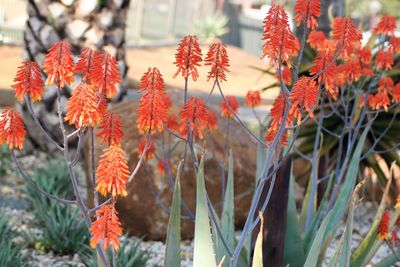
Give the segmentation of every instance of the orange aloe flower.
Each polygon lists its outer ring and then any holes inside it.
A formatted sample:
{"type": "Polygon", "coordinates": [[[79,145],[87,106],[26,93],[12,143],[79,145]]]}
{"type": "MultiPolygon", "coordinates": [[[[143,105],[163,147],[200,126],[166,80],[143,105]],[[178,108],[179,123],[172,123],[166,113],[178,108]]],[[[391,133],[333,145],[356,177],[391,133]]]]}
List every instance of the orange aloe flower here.
{"type": "Polygon", "coordinates": [[[263,39],[261,39],[265,41],[263,48],[262,58],[268,56],[271,64],[273,65],[277,65],[278,61],[284,61],[288,67],[292,67],[289,59],[292,54],[296,44],[296,39],[289,27],[288,16],[286,12],[282,6],[273,4],[268,13],[263,23],[264,27],[263,39]]]}
{"type": "Polygon", "coordinates": [[[67,103],[67,113],[65,119],[67,121],[72,125],[73,123],[78,128],[85,126],[89,126],[93,127],[100,122],[101,118],[98,113],[97,106],[97,98],[93,86],[85,83],[80,83],[74,90],[72,95],[67,103]]]}
{"type": "Polygon", "coordinates": [[[381,17],[380,20],[373,30],[374,32],[375,33],[383,35],[393,35],[396,28],[396,21],[394,17],[392,16],[387,15],[381,17]]]}
{"type": "Polygon", "coordinates": [[[318,50],[324,43],[327,39],[323,31],[320,31],[314,30],[310,32],[307,42],[308,42],[311,48],[316,49],[318,50]]]}
{"type": "MultiPolygon", "coordinates": [[[[287,107],[284,96],[281,93],[275,100],[271,109],[270,114],[271,118],[272,118],[271,122],[266,139],[267,142],[272,142],[274,139],[278,131],[279,127],[282,123],[283,117],[287,107]]],[[[282,133],[281,142],[283,146],[287,146],[287,139],[285,131],[282,133]]],[[[288,117],[286,121],[285,126],[291,126],[291,119],[288,115],[288,117]]],[[[288,97],[288,95],[285,96],[288,97]]]]}
{"type": "Polygon", "coordinates": [[[123,197],[127,195],[126,188],[126,183],[130,174],[129,172],[128,165],[126,158],[126,154],[119,144],[114,144],[103,150],[103,153],[97,167],[96,174],[98,178],[96,182],[96,190],[104,196],[108,196],[106,195],[111,193],[112,197],[121,196],[123,197]]]}
{"type": "Polygon", "coordinates": [[[259,105],[260,105],[261,101],[260,91],[253,91],[249,90],[246,95],[246,99],[245,102],[247,106],[251,107],[255,107],[259,105]]]}
{"type": "MultiPolygon", "coordinates": [[[[155,147],[153,139],[150,138],[149,142],[145,155],[144,154],[145,159],[150,159],[154,157],[155,147]]],[[[139,144],[138,151],[138,155],[139,157],[143,154],[146,143],[147,142],[145,138],[143,138],[139,144]]]]}
{"type": "Polygon", "coordinates": [[[193,134],[194,139],[197,135],[201,139],[203,139],[202,131],[207,127],[208,121],[208,113],[205,105],[202,99],[198,97],[191,97],[187,102],[182,109],[180,113],[181,122],[180,130],[183,136],[188,136],[187,127],[189,127],[190,133],[193,134]]]}
{"type": "Polygon", "coordinates": [[[317,106],[319,88],[315,80],[314,80],[309,77],[303,76],[298,79],[294,85],[289,98],[293,102],[289,112],[290,116],[297,119],[297,124],[301,123],[302,112],[303,110],[307,111],[310,117],[313,118],[313,110],[317,106]]]}
{"type": "Polygon", "coordinates": [[[173,114],[172,114],[167,117],[167,121],[166,124],[169,129],[173,131],[178,131],[179,129],[179,125],[177,116],[176,116],[173,114]]]}
{"type": "Polygon", "coordinates": [[[100,207],[96,212],[96,216],[98,219],[93,222],[90,228],[90,231],[92,235],[90,242],[91,247],[94,248],[103,240],[104,242],[104,249],[107,250],[110,245],[114,247],[115,251],[119,249],[119,242],[118,238],[122,235],[122,231],[121,224],[118,218],[118,214],[115,208],[114,204],[108,204],[100,207]]]}
{"type": "Polygon", "coordinates": [[[318,24],[318,23],[316,18],[320,17],[321,13],[320,8],[320,1],[318,0],[298,0],[296,1],[295,10],[296,14],[295,19],[297,23],[297,26],[299,26],[303,20],[307,23],[307,27],[311,29],[317,28],[318,24]]]}
{"type": "Polygon", "coordinates": [[[183,38],[180,43],[177,52],[175,56],[176,60],[174,63],[178,68],[177,72],[174,74],[174,78],[181,72],[183,77],[187,79],[190,74],[195,82],[199,76],[197,68],[200,64],[202,60],[202,56],[197,37],[189,35],[183,38]]]}
{"type": "Polygon", "coordinates": [[[236,97],[232,96],[226,96],[226,102],[224,101],[222,101],[221,106],[221,116],[224,117],[229,118],[229,119],[233,118],[233,114],[229,108],[227,104],[228,103],[233,112],[237,113],[238,107],[238,103],[236,97]]]}
{"type": "Polygon", "coordinates": [[[382,108],[387,112],[390,105],[390,100],[388,94],[384,92],[378,92],[374,95],[369,95],[368,98],[368,103],[371,108],[375,110],[382,108]]]}
{"type": "Polygon", "coordinates": [[[391,240],[390,240],[391,242],[394,246],[398,246],[400,242],[400,239],[395,230],[392,231],[391,240]]]}
{"type": "Polygon", "coordinates": [[[79,60],[76,65],[75,70],[76,73],[80,73],[84,76],[81,79],[86,80],[91,82],[93,74],[93,70],[97,67],[100,67],[95,64],[101,62],[96,62],[96,58],[98,57],[99,52],[90,48],[86,47],[87,48],[83,48],[80,55],[79,60]]]}
{"type": "Polygon", "coordinates": [[[382,92],[388,94],[391,92],[394,87],[394,81],[389,77],[383,77],[379,80],[378,87],[378,92],[382,92]]]}
{"type": "MultiPolygon", "coordinates": [[[[288,67],[286,66],[282,66],[282,79],[284,84],[287,85],[291,85],[292,83],[292,70],[288,67]]],[[[278,81],[280,82],[279,79],[279,75],[277,72],[275,75],[278,81]]]]}
{"type": "Polygon", "coordinates": [[[390,216],[390,212],[386,210],[383,214],[378,228],[378,232],[377,239],[380,240],[387,240],[389,237],[389,226],[390,216]]]}
{"type": "Polygon", "coordinates": [[[206,66],[211,66],[211,69],[208,74],[207,79],[207,80],[214,79],[220,82],[225,81],[226,81],[226,76],[225,72],[229,72],[228,68],[229,66],[229,61],[227,52],[226,47],[226,45],[218,39],[210,46],[210,47],[208,52],[206,56],[205,63],[206,66]]]}
{"type": "Polygon", "coordinates": [[[165,176],[167,173],[167,166],[172,174],[173,168],[173,167],[172,163],[168,160],[159,160],[157,166],[157,171],[163,176],[165,176]]]}
{"type": "Polygon", "coordinates": [[[48,75],[45,84],[49,85],[54,83],[61,88],[64,87],[65,83],[72,86],[74,79],[73,72],[74,68],[74,64],[71,51],[69,45],[61,41],[57,41],[51,46],[45,59],[43,65],[44,72],[48,75]]]}
{"type": "Polygon", "coordinates": [[[348,84],[350,84],[359,80],[362,74],[362,69],[360,63],[361,62],[357,59],[353,59],[347,61],[343,64],[339,66],[340,70],[344,76],[344,81],[348,84]]]}
{"type": "Polygon", "coordinates": [[[393,54],[388,51],[379,51],[376,57],[376,68],[379,70],[390,70],[392,67],[394,63],[393,58],[393,54]]]}
{"type": "Polygon", "coordinates": [[[337,41],[337,46],[341,53],[340,54],[342,58],[345,58],[352,53],[355,47],[357,47],[360,41],[360,35],[357,31],[355,26],[353,22],[350,18],[335,18],[332,24],[332,36],[333,40],[337,41]]]}
{"type": "Polygon", "coordinates": [[[6,108],[0,115],[0,146],[4,141],[8,146],[12,150],[16,148],[19,149],[23,149],[23,143],[25,140],[25,135],[26,133],[21,115],[17,112],[10,108],[6,108]]]}
{"type": "Polygon", "coordinates": [[[357,58],[359,58],[360,62],[364,64],[370,64],[372,59],[371,49],[368,47],[364,47],[357,50],[357,58]]]}
{"type": "Polygon", "coordinates": [[[166,124],[167,117],[167,113],[168,109],[166,101],[166,95],[164,87],[164,81],[161,74],[157,68],[149,68],[147,72],[142,76],[141,80],[140,91],[145,93],[140,100],[140,104],[137,111],[138,115],[137,122],[137,126],[141,132],[145,132],[155,130],[162,131],[164,122],[166,124]]]}
{"type": "Polygon", "coordinates": [[[333,52],[329,51],[320,51],[314,59],[313,65],[310,70],[311,75],[314,75],[321,72],[321,71],[325,70],[319,78],[319,81],[323,83],[326,89],[335,100],[337,96],[337,66],[335,60],[332,64],[333,56],[333,52]]]}
{"type": "Polygon", "coordinates": [[[23,61],[21,65],[18,67],[18,71],[14,79],[14,83],[12,86],[15,90],[15,95],[18,100],[22,102],[25,95],[29,96],[32,100],[34,102],[42,99],[43,87],[43,82],[39,66],[36,62],[32,61],[23,61]]]}
{"type": "Polygon", "coordinates": [[[392,36],[389,40],[389,51],[393,53],[400,53],[400,37],[398,37],[392,36]]]}
{"type": "Polygon", "coordinates": [[[104,92],[106,97],[110,99],[111,98],[116,95],[117,91],[117,85],[121,82],[119,69],[118,64],[115,58],[110,55],[106,53],[96,53],[94,57],[94,65],[92,71],[91,80],[92,84],[96,86],[97,89],[100,94],[104,92]]]}
{"type": "Polygon", "coordinates": [[[211,130],[213,130],[217,128],[218,124],[218,118],[216,112],[212,110],[208,110],[207,113],[208,113],[207,128],[211,130]]]}
{"type": "Polygon", "coordinates": [[[103,144],[107,143],[108,145],[119,144],[122,140],[124,136],[124,134],[122,130],[122,123],[119,115],[111,111],[107,111],[102,118],[102,122],[99,126],[100,130],[97,135],[97,136],[101,138],[101,144],[103,144]]]}
{"type": "Polygon", "coordinates": [[[145,72],[141,78],[140,83],[140,92],[146,92],[150,90],[154,90],[163,91],[165,90],[164,80],[161,73],[160,72],[156,67],[152,68],[148,68],[147,72],[145,72]]]}
{"type": "Polygon", "coordinates": [[[393,102],[399,102],[400,100],[400,82],[398,83],[397,83],[393,89],[392,96],[393,100],[392,98],[393,102]]]}
{"type": "Polygon", "coordinates": [[[400,194],[398,194],[396,199],[396,203],[394,207],[395,209],[399,209],[400,207],[400,194]]]}

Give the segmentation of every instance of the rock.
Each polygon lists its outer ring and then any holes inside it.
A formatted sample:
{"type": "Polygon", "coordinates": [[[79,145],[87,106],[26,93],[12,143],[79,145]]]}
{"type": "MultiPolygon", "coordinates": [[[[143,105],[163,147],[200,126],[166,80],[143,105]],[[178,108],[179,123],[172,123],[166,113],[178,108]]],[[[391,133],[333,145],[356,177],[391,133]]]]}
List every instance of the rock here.
{"type": "Polygon", "coordinates": [[[84,36],[88,42],[98,47],[102,46],[103,42],[104,32],[100,30],[96,27],[93,27],[87,31],[84,36]]]}
{"type": "Polygon", "coordinates": [[[38,19],[39,18],[33,17],[29,19],[28,22],[33,31],[37,33],[40,29],[40,27],[44,24],[38,19]]]}
{"type": "Polygon", "coordinates": [[[58,37],[54,30],[50,25],[47,25],[43,27],[40,32],[40,38],[42,42],[46,47],[50,47],[54,42],[58,41],[58,37]]]}
{"type": "Polygon", "coordinates": [[[75,0],[61,0],[62,3],[67,6],[71,6],[75,0]]]}
{"type": "Polygon", "coordinates": [[[114,45],[118,47],[120,46],[123,40],[124,36],[124,29],[115,29],[111,34],[111,40],[114,45]]]}
{"type": "Polygon", "coordinates": [[[79,2],[76,9],[76,13],[78,16],[85,17],[91,14],[95,9],[97,5],[98,1],[99,0],[86,0],[82,1],[79,1],[79,2]]]}
{"type": "MultiPolygon", "coordinates": [[[[168,220],[169,216],[165,209],[171,206],[172,190],[168,178],[160,176],[156,170],[157,160],[151,158],[142,165],[134,180],[127,185],[128,196],[118,201],[117,206],[124,230],[130,234],[144,237],[151,240],[162,240],[166,238],[168,220]]],[[[235,204],[236,226],[243,226],[250,205],[253,192],[255,177],[256,147],[246,134],[237,124],[233,123],[231,127],[231,136],[230,141],[234,156],[235,190],[235,204]]],[[[216,159],[220,160],[224,152],[224,133],[220,129],[209,134],[206,145],[205,166],[206,183],[207,191],[219,215],[221,211],[221,168],[216,159]]],[[[129,165],[131,170],[135,167],[139,157],[137,149],[142,136],[138,131],[135,123],[138,100],[129,100],[122,103],[112,104],[111,109],[123,117],[125,138],[123,142],[123,147],[127,154],[129,165]]],[[[190,159],[181,178],[182,196],[192,213],[195,209],[196,181],[190,159]]],[[[88,197],[89,201],[93,200],[93,192],[90,174],[90,150],[87,143],[84,154],[85,169],[88,187],[88,197]]],[[[193,236],[194,223],[190,220],[182,220],[182,238],[187,239],[193,236]]],[[[184,148],[183,142],[177,146],[172,156],[173,168],[175,170],[183,154],[184,148]]],[[[96,139],[96,157],[101,154],[101,147],[96,139]]],[[[202,142],[198,142],[196,149],[200,152],[202,142]]],[[[181,215],[186,215],[183,209],[181,215]]]]}
{"type": "Polygon", "coordinates": [[[114,15],[113,15],[112,11],[104,9],[103,9],[101,13],[98,15],[99,19],[99,24],[105,29],[106,29],[111,26],[111,23],[112,25],[114,15]]]}
{"type": "Polygon", "coordinates": [[[73,21],[67,24],[67,28],[66,29],[68,36],[70,36],[72,40],[77,40],[81,38],[85,32],[89,27],[89,23],[88,23],[85,21],[77,19],[78,20],[73,20],[73,21]]]}
{"type": "Polygon", "coordinates": [[[48,8],[50,12],[52,17],[56,19],[62,15],[65,11],[66,10],[65,6],[59,3],[55,2],[52,2],[48,7],[48,8]]]}
{"type": "Polygon", "coordinates": [[[103,50],[109,54],[114,57],[116,56],[117,51],[116,47],[115,47],[111,45],[107,45],[103,47],[103,50]]]}
{"type": "Polygon", "coordinates": [[[117,8],[120,8],[124,2],[124,0],[113,0],[114,3],[117,8]]]}

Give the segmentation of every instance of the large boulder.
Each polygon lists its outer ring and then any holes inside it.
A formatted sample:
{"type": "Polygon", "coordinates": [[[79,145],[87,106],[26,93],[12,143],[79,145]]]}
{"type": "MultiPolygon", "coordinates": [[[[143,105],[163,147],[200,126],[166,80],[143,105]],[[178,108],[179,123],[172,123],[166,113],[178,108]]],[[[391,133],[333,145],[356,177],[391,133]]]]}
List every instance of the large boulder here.
{"type": "MultiPolygon", "coordinates": [[[[168,178],[162,176],[156,171],[157,159],[150,159],[143,164],[133,181],[127,185],[128,196],[118,200],[117,206],[124,229],[130,234],[141,236],[147,239],[156,240],[162,240],[166,238],[168,220],[169,216],[168,211],[170,207],[173,189],[170,184],[168,178]]],[[[256,146],[236,123],[232,122],[230,134],[230,146],[233,150],[234,160],[235,190],[235,221],[237,226],[243,225],[250,205],[255,185],[256,155],[256,146]]],[[[205,159],[205,175],[207,192],[219,215],[221,211],[221,162],[224,153],[225,139],[224,129],[225,121],[220,121],[218,129],[209,133],[207,137],[205,159]]],[[[127,154],[131,171],[136,165],[139,157],[137,148],[142,137],[136,126],[136,113],[138,100],[129,100],[122,103],[113,104],[111,109],[122,116],[124,124],[123,128],[125,135],[123,147],[127,154]]],[[[194,214],[195,209],[196,181],[191,161],[190,159],[181,178],[182,197],[190,209],[194,214]]],[[[90,176],[90,147],[86,144],[85,153],[85,168],[87,176],[89,203],[93,198],[93,188],[90,176]]],[[[182,222],[182,239],[193,238],[194,221],[185,218],[182,222]]],[[[182,158],[185,144],[181,142],[173,153],[172,159],[174,170],[182,158]]],[[[98,158],[102,148],[96,139],[96,158],[98,158]]],[[[203,141],[196,145],[199,152],[203,141]]],[[[186,215],[182,208],[182,216],[186,215]]]]}

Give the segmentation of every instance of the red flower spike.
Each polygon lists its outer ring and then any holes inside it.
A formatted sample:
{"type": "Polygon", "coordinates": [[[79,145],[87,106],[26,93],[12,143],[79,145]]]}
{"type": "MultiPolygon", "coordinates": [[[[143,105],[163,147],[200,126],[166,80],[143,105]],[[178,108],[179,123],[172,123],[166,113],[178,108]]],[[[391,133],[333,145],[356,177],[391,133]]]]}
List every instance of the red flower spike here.
{"type": "Polygon", "coordinates": [[[318,0],[298,0],[296,1],[295,10],[296,14],[295,19],[297,23],[297,26],[299,26],[303,20],[306,23],[308,28],[313,29],[317,27],[318,23],[316,18],[320,17],[321,14],[320,9],[320,1],[318,0]]]}
{"type": "MultiPolygon", "coordinates": [[[[146,159],[150,159],[154,157],[155,148],[154,141],[151,139],[150,138],[149,144],[146,151],[145,156],[146,159]]],[[[139,144],[138,151],[138,156],[140,157],[143,153],[146,143],[147,142],[145,138],[143,138],[139,144]]]]}
{"type": "Polygon", "coordinates": [[[374,29],[373,28],[374,33],[380,34],[383,35],[393,35],[396,28],[396,21],[394,17],[393,16],[385,15],[387,16],[382,16],[380,20],[374,29]]]}
{"type": "Polygon", "coordinates": [[[186,136],[188,135],[187,130],[187,123],[189,128],[189,129],[194,139],[197,135],[201,139],[203,139],[202,131],[207,127],[208,121],[208,113],[205,105],[202,99],[198,97],[191,97],[187,102],[182,109],[180,113],[181,121],[180,132],[181,130],[182,135],[186,136]]]}
{"type": "Polygon", "coordinates": [[[394,246],[398,246],[400,242],[400,239],[395,230],[392,231],[391,240],[390,240],[391,242],[394,246]]]}
{"type": "Polygon", "coordinates": [[[171,99],[168,94],[164,94],[164,100],[166,108],[169,109],[172,107],[172,103],[171,99]]]}
{"type": "Polygon", "coordinates": [[[155,130],[162,131],[163,127],[163,123],[166,123],[167,117],[168,105],[167,96],[164,89],[164,82],[160,73],[157,68],[151,68],[142,76],[140,88],[141,92],[145,92],[140,101],[140,105],[137,112],[138,112],[137,125],[141,132],[145,132],[155,130]]]}
{"type": "Polygon", "coordinates": [[[106,252],[110,245],[114,247],[115,251],[119,249],[119,242],[118,238],[122,235],[122,231],[121,224],[118,218],[118,214],[115,208],[114,204],[108,204],[100,207],[96,212],[96,216],[98,219],[93,222],[90,228],[90,231],[92,235],[90,242],[90,247],[94,248],[104,239],[104,248],[106,252]]]}
{"type": "Polygon", "coordinates": [[[383,214],[378,228],[378,232],[377,239],[380,240],[387,240],[389,237],[389,228],[390,216],[390,212],[386,210],[383,214]]]}
{"type": "Polygon", "coordinates": [[[302,114],[302,110],[307,111],[310,117],[313,118],[313,110],[316,107],[318,99],[318,93],[319,89],[316,81],[306,76],[302,76],[296,82],[293,87],[293,89],[289,97],[292,102],[292,105],[289,113],[292,117],[297,118],[297,124],[300,125],[301,121],[302,114]]]}
{"type": "Polygon", "coordinates": [[[382,108],[387,112],[390,105],[390,100],[387,94],[379,92],[374,95],[369,95],[368,98],[368,104],[371,108],[375,110],[380,110],[378,109],[382,108]]]}
{"type": "Polygon", "coordinates": [[[104,53],[96,53],[94,59],[94,65],[92,70],[91,80],[92,84],[98,88],[98,91],[101,95],[104,91],[106,97],[110,99],[117,94],[117,89],[116,85],[121,82],[118,64],[115,58],[108,54],[104,53]]]}
{"type": "Polygon", "coordinates": [[[87,125],[93,127],[100,122],[101,118],[98,113],[97,107],[98,103],[96,95],[93,86],[85,83],[80,83],[76,87],[67,103],[67,113],[65,119],[70,125],[75,124],[76,128],[80,128],[87,125]]]}
{"type": "Polygon", "coordinates": [[[310,70],[310,75],[314,75],[324,70],[325,70],[322,74],[319,78],[319,81],[324,84],[326,89],[334,99],[336,99],[337,93],[337,69],[336,62],[331,64],[333,57],[333,52],[321,51],[314,59],[313,65],[310,70]],[[326,70],[325,69],[330,65],[332,65],[326,70]]]}
{"type": "Polygon", "coordinates": [[[359,45],[360,39],[360,35],[357,31],[355,26],[353,22],[350,18],[335,18],[332,24],[332,36],[333,40],[337,41],[338,48],[341,52],[340,54],[342,58],[345,58],[352,53],[355,47],[359,45]]]}
{"type": "MultiPolygon", "coordinates": [[[[275,131],[269,130],[269,132],[267,136],[266,137],[265,141],[268,143],[272,143],[275,138],[275,137],[277,133],[277,131],[275,131]]],[[[287,146],[288,144],[287,137],[285,132],[282,133],[281,142],[282,146],[287,146]]]]}
{"type": "Polygon", "coordinates": [[[362,72],[362,67],[361,69],[360,61],[357,59],[353,59],[347,61],[339,67],[341,72],[342,72],[344,79],[344,81],[348,84],[350,84],[359,80],[361,76],[362,72]]]}
{"type": "Polygon", "coordinates": [[[389,40],[389,51],[393,53],[400,53],[400,37],[398,37],[392,36],[389,40]]]}
{"type": "Polygon", "coordinates": [[[400,207],[400,194],[398,194],[396,199],[396,203],[394,207],[395,209],[399,209],[400,207]]]}
{"type": "Polygon", "coordinates": [[[44,71],[48,76],[46,80],[45,85],[49,85],[54,83],[61,88],[66,84],[72,85],[74,80],[73,72],[74,68],[74,64],[71,51],[69,45],[61,41],[57,41],[50,48],[46,57],[44,61],[43,66],[44,71]]]}
{"type": "Polygon", "coordinates": [[[247,106],[251,107],[255,107],[259,105],[260,105],[261,101],[260,91],[251,91],[249,90],[246,95],[246,99],[245,102],[247,106]]]}
{"type": "Polygon", "coordinates": [[[378,85],[378,92],[380,92],[388,94],[391,92],[394,87],[394,81],[389,77],[384,77],[380,79],[378,85]]]}
{"type": "Polygon", "coordinates": [[[108,103],[105,96],[103,95],[97,95],[97,105],[96,110],[97,108],[97,113],[99,114],[100,118],[103,118],[105,115],[107,111],[108,105],[108,103]]]}
{"type": "Polygon", "coordinates": [[[32,100],[34,102],[42,99],[43,87],[43,82],[39,66],[36,62],[32,61],[23,61],[21,65],[18,67],[18,71],[14,79],[14,83],[12,86],[15,90],[15,95],[18,100],[22,102],[25,95],[29,96],[32,100]]]}
{"type": "Polygon", "coordinates": [[[199,76],[197,68],[200,64],[202,60],[202,56],[197,37],[189,35],[183,38],[180,43],[177,52],[175,56],[176,60],[174,63],[178,68],[177,72],[174,75],[174,79],[180,72],[184,78],[188,78],[190,74],[195,82],[199,76]]]}
{"type": "Polygon", "coordinates": [[[97,177],[96,185],[96,189],[101,195],[106,196],[110,193],[114,197],[119,196],[123,197],[127,195],[126,188],[126,183],[130,174],[128,167],[128,163],[126,159],[126,155],[124,151],[119,144],[114,144],[103,150],[103,153],[99,162],[96,172],[97,177]]]}
{"type": "Polygon", "coordinates": [[[224,117],[229,118],[229,119],[233,118],[233,114],[229,108],[227,104],[228,103],[231,108],[233,112],[237,113],[238,107],[238,103],[236,97],[232,96],[226,96],[226,102],[224,101],[222,101],[221,106],[221,116],[224,117]]]}
{"type": "Polygon", "coordinates": [[[178,131],[179,129],[179,125],[177,116],[176,116],[172,114],[168,116],[166,124],[169,129],[173,131],[178,131]]]}
{"type": "MultiPolygon", "coordinates": [[[[270,143],[271,142],[273,141],[278,131],[279,127],[282,123],[283,117],[287,107],[286,104],[284,96],[281,93],[275,100],[271,109],[270,114],[271,118],[272,118],[270,127],[268,131],[269,132],[266,138],[266,142],[270,143]]],[[[282,145],[285,146],[287,145],[287,137],[284,129],[284,131],[282,134],[281,141],[282,145]]],[[[288,116],[287,120],[286,118],[285,126],[290,126],[292,125],[290,116],[288,116]]],[[[288,97],[288,95],[285,96],[288,97]]]]}
{"type": "Polygon", "coordinates": [[[75,68],[75,72],[77,73],[81,73],[83,75],[82,79],[91,82],[92,76],[93,78],[93,73],[94,69],[101,66],[96,65],[96,63],[102,63],[100,62],[96,62],[96,60],[99,60],[99,52],[96,50],[91,49],[91,48],[86,47],[82,49],[81,54],[75,68]]]}
{"type": "Polygon", "coordinates": [[[0,146],[4,141],[8,146],[11,151],[16,148],[22,150],[23,148],[23,143],[25,140],[25,135],[26,133],[21,115],[17,112],[10,108],[6,108],[0,115],[0,146]]]}
{"type": "Polygon", "coordinates": [[[208,129],[213,130],[217,128],[218,124],[218,118],[216,112],[212,110],[208,110],[208,116],[207,125],[208,129]]]}
{"type": "MultiPolygon", "coordinates": [[[[399,102],[400,100],[400,82],[396,84],[393,90],[392,94],[393,102],[399,102]]],[[[399,203],[399,208],[400,206],[400,201],[399,203]]]]}
{"type": "Polygon", "coordinates": [[[318,50],[324,43],[327,39],[323,31],[318,31],[315,30],[311,31],[307,40],[311,48],[316,49],[318,50]]]}
{"type": "Polygon", "coordinates": [[[211,69],[208,74],[207,79],[207,80],[214,79],[220,81],[218,82],[226,81],[226,76],[225,72],[229,72],[228,68],[229,66],[229,61],[227,52],[226,48],[226,44],[222,43],[218,38],[210,47],[208,52],[206,56],[205,63],[206,66],[211,66],[211,69]]]}
{"type": "Polygon", "coordinates": [[[100,143],[103,144],[107,143],[109,145],[120,144],[124,136],[124,134],[122,130],[122,123],[119,115],[111,111],[107,111],[104,115],[101,123],[99,126],[100,130],[97,135],[97,136],[101,138],[101,139],[100,143]]]}
{"type": "Polygon", "coordinates": [[[167,173],[167,167],[169,167],[169,170],[172,174],[173,167],[172,163],[169,161],[163,160],[159,160],[157,166],[157,171],[162,175],[160,176],[165,176],[167,173]]]}
{"type": "MultiPolygon", "coordinates": [[[[289,67],[283,66],[282,69],[282,78],[283,82],[287,85],[291,85],[292,83],[292,71],[289,67]]],[[[279,80],[279,77],[276,78],[279,80]]],[[[277,74],[276,74],[277,76],[279,75],[277,74]]]]}
{"type": "Polygon", "coordinates": [[[154,67],[155,68],[148,68],[148,71],[144,73],[140,81],[140,92],[145,92],[149,90],[155,90],[164,91],[165,89],[164,81],[162,75],[158,69],[154,67]]]}
{"type": "Polygon", "coordinates": [[[387,51],[379,51],[376,57],[376,68],[379,70],[390,70],[392,67],[394,63],[393,58],[393,54],[387,51]]]}
{"type": "Polygon", "coordinates": [[[360,61],[361,63],[366,64],[370,64],[372,59],[371,49],[368,47],[364,47],[359,49],[358,49],[357,53],[357,57],[360,61]]]}
{"type": "Polygon", "coordinates": [[[270,60],[271,65],[277,65],[278,61],[284,61],[288,67],[292,67],[289,58],[295,50],[296,44],[296,39],[294,35],[290,30],[288,20],[288,16],[282,5],[272,5],[263,23],[264,27],[263,39],[265,42],[263,48],[262,58],[268,56],[270,60]]]}

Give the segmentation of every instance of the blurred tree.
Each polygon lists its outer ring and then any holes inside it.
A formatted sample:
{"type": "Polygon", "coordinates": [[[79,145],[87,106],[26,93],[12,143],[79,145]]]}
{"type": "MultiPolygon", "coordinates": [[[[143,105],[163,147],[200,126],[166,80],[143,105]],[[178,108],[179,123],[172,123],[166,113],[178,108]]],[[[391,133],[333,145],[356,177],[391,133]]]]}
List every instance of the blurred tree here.
{"type": "MultiPolygon", "coordinates": [[[[126,76],[128,69],[125,56],[125,29],[128,7],[131,0],[28,0],[28,18],[24,35],[25,58],[37,61],[41,66],[48,49],[53,42],[60,40],[64,40],[69,43],[74,54],[78,56],[83,46],[89,46],[97,49],[101,51],[105,51],[116,57],[118,61],[121,74],[122,81],[125,81],[126,76]]],[[[41,103],[35,104],[35,110],[41,122],[45,125],[49,132],[55,135],[54,138],[60,140],[57,116],[55,112],[57,105],[55,105],[56,97],[56,88],[49,87],[44,96],[44,100],[41,103]]],[[[49,144],[39,131],[29,131],[31,140],[33,144],[44,149],[49,149],[49,144]]],[[[23,107],[24,115],[24,119],[28,127],[34,127],[34,123],[23,107]]],[[[62,91],[63,97],[62,103],[64,103],[71,93],[71,88],[62,91]]],[[[121,99],[125,93],[124,82],[123,82],[118,95],[117,99],[121,99]]]]}

